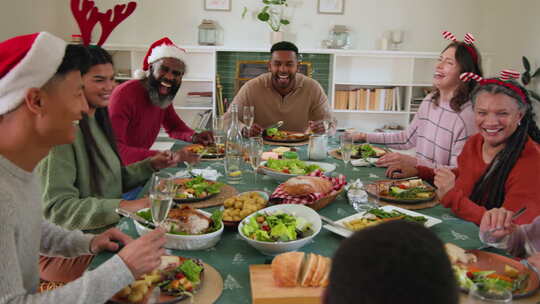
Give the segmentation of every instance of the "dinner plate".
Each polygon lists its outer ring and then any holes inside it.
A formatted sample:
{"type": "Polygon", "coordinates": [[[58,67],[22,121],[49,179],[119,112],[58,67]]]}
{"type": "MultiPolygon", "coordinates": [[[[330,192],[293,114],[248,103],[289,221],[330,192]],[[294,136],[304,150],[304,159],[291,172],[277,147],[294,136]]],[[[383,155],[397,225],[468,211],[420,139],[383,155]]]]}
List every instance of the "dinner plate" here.
{"type": "MultiPolygon", "coordinates": [[[[390,152],[389,150],[378,146],[371,146],[384,150],[386,153],[380,156],[374,156],[369,158],[373,158],[378,159],[383,156],[387,153],[391,153],[390,152]]],[[[351,159],[362,159],[361,155],[354,154],[354,156],[351,152],[351,159]]],[[[339,148],[335,150],[338,155],[341,155],[341,149],[339,148]]],[[[353,146],[357,147],[355,146],[361,146],[366,144],[358,144],[353,146]]]]}
{"type": "Polygon", "coordinates": [[[366,192],[370,195],[380,200],[393,203],[406,204],[413,204],[432,201],[436,197],[435,188],[428,183],[423,181],[424,185],[433,192],[430,197],[424,198],[416,198],[412,199],[398,198],[388,195],[379,195],[378,184],[389,183],[400,181],[398,180],[379,180],[381,181],[376,181],[372,183],[365,185],[366,192]]]}
{"type": "MultiPolygon", "coordinates": [[[[504,274],[504,268],[506,264],[517,269],[521,273],[529,273],[529,279],[527,287],[524,293],[518,294],[513,294],[513,299],[528,297],[536,293],[536,292],[540,286],[540,281],[538,276],[535,272],[519,262],[519,261],[497,254],[479,250],[469,250],[466,252],[474,254],[477,258],[477,262],[466,264],[466,266],[473,266],[483,270],[493,270],[500,274],[504,274]]],[[[463,292],[468,292],[468,289],[460,288],[463,292]]]]}
{"type": "MultiPolygon", "coordinates": [[[[278,181],[282,182],[287,180],[292,177],[299,176],[299,174],[290,174],[271,169],[265,166],[266,165],[266,161],[262,161],[259,170],[260,170],[266,175],[267,175],[273,178],[278,181]]],[[[336,169],[336,165],[322,162],[304,161],[307,164],[313,164],[317,165],[323,170],[325,175],[335,170],[336,169]]]]}
{"type": "MultiPolygon", "coordinates": [[[[291,143],[295,143],[302,142],[308,140],[309,136],[309,134],[304,134],[304,136],[303,137],[299,137],[282,139],[275,139],[269,136],[264,133],[263,135],[263,139],[269,141],[274,142],[291,143]]],[[[282,131],[280,132],[285,132],[288,134],[301,134],[301,132],[282,131]]]]}
{"type": "MultiPolygon", "coordinates": [[[[173,201],[178,204],[186,203],[190,203],[197,202],[209,199],[210,198],[215,196],[221,192],[217,192],[219,193],[213,193],[204,197],[196,198],[188,198],[182,199],[176,198],[176,196],[173,197],[173,201]]],[[[177,179],[174,180],[188,180],[191,178],[179,178],[177,179]]],[[[213,184],[211,183],[215,183],[214,181],[208,180],[204,180],[207,182],[213,184]]]]}
{"type": "MultiPolygon", "coordinates": [[[[210,159],[223,158],[225,155],[225,153],[217,153],[207,152],[201,156],[201,159],[210,159]]],[[[186,149],[190,149],[192,147],[197,146],[201,146],[196,144],[195,145],[191,145],[186,147],[186,149]]]]}
{"type": "MultiPolygon", "coordinates": [[[[427,227],[431,227],[438,224],[442,222],[442,220],[429,216],[416,212],[395,206],[388,205],[380,208],[386,212],[397,211],[412,216],[422,216],[428,219],[424,224],[427,227]]],[[[344,228],[335,227],[328,224],[324,224],[323,227],[335,233],[344,237],[349,237],[353,232],[348,230],[344,228]]],[[[346,222],[363,217],[365,215],[365,211],[364,213],[357,213],[347,217],[341,219],[335,222],[342,225],[346,222]]]]}

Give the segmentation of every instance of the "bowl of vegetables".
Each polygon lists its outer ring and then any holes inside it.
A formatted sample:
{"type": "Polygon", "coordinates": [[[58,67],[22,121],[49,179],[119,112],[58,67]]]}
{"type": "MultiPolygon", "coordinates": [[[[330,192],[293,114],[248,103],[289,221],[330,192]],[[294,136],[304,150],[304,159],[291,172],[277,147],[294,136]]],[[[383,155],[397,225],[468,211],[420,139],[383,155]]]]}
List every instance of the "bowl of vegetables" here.
{"type": "MultiPolygon", "coordinates": [[[[166,240],[165,248],[180,250],[198,250],[207,249],[215,246],[221,238],[224,228],[222,219],[223,213],[221,210],[216,210],[211,214],[204,211],[186,206],[183,206],[178,208],[174,208],[169,211],[168,217],[164,225],[168,231],[165,236],[166,240]]],[[[139,235],[144,235],[154,229],[136,221],[134,221],[135,227],[139,235]]],[[[151,212],[150,208],[146,208],[137,212],[138,215],[150,222],[152,222],[151,212]]]]}
{"type": "Polygon", "coordinates": [[[333,164],[321,162],[304,161],[297,159],[270,159],[262,162],[260,169],[264,174],[269,176],[279,182],[284,182],[292,177],[309,174],[316,170],[321,170],[325,175],[335,170],[336,166],[333,164]]]}
{"type": "Polygon", "coordinates": [[[297,250],[308,243],[320,232],[322,224],[320,217],[317,212],[310,208],[303,205],[291,204],[285,204],[268,207],[250,215],[241,221],[238,228],[239,235],[253,247],[265,255],[276,255],[285,252],[297,250]]]}

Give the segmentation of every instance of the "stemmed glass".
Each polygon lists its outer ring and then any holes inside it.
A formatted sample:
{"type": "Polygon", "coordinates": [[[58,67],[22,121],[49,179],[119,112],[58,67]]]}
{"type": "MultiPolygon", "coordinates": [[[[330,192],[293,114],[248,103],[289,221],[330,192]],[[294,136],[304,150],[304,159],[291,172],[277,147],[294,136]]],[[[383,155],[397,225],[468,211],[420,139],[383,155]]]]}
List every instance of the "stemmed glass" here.
{"type": "Polygon", "coordinates": [[[220,117],[214,117],[212,123],[212,129],[215,143],[217,147],[224,144],[225,142],[225,137],[226,131],[225,129],[223,116],[218,116],[220,117]]]}
{"type": "Polygon", "coordinates": [[[347,165],[350,161],[353,148],[353,141],[352,137],[347,133],[345,133],[341,135],[340,139],[341,157],[344,163],[346,169],[347,165]]]}
{"type": "Polygon", "coordinates": [[[250,164],[253,169],[254,174],[255,178],[255,183],[257,183],[257,170],[260,164],[261,160],[262,154],[264,151],[264,146],[262,137],[251,137],[250,139],[249,137],[248,149],[250,164]]]}
{"type": "Polygon", "coordinates": [[[164,171],[154,172],[151,178],[150,189],[149,191],[151,204],[151,213],[154,224],[158,227],[162,225],[166,220],[170,209],[172,205],[172,201],[174,193],[173,175],[164,171]]]}
{"type": "Polygon", "coordinates": [[[255,114],[254,109],[255,111],[254,106],[244,106],[243,109],[243,122],[248,129],[249,130],[253,124],[254,122],[255,114]]]}
{"type": "Polygon", "coordinates": [[[491,290],[484,288],[481,283],[477,283],[470,288],[469,293],[467,304],[502,303],[512,303],[512,292],[506,289],[495,290],[491,290]]]}

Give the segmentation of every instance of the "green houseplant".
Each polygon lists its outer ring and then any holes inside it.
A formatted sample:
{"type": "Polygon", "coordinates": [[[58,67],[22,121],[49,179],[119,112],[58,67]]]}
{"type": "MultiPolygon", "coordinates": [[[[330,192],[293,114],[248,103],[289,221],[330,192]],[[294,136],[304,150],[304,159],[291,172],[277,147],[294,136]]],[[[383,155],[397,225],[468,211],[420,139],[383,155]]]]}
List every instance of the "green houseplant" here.
{"type": "MultiPolygon", "coordinates": [[[[521,76],[521,80],[522,84],[526,87],[530,84],[533,79],[540,76],[540,67],[536,69],[537,70],[533,73],[532,74],[531,67],[529,60],[524,56],[522,58],[523,65],[525,70],[522,74],[521,76]]],[[[540,95],[534,91],[530,89],[528,89],[531,98],[536,100],[540,102],[540,95]]]]}
{"type": "MultiPolygon", "coordinates": [[[[284,10],[288,5],[286,0],[262,0],[264,5],[261,10],[257,14],[257,19],[268,24],[272,31],[276,32],[280,31],[281,27],[290,24],[290,21],[284,17],[284,10]]],[[[247,9],[245,6],[241,17],[244,18],[247,13],[247,9]]]]}

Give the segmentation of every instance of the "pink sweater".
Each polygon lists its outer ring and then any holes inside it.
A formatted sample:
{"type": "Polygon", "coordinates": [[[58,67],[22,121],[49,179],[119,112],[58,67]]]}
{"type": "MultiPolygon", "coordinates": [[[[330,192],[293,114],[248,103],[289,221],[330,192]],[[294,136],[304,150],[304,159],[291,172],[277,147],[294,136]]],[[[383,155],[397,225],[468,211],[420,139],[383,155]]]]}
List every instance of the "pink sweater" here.
{"type": "Polygon", "coordinates": [[[156,139],[162,124],[170,137],[185,141],[190,141],[195,131],[185,124],[176,113],[172,104],[164,109],[154,105],[151,102],[148,93],[139,80],[130,80],[115,88],[111,96],[109,108],[109,114],[115,134],[120,155],[124,165],[128,165],[154,155],[158,152],[149,150],[156,139]]]}
{"type": "Polygon", "coordinates": [[[368,141],[374,143],[380,143],[396,149],[403,150],[416,148],[417,165],[421,165],[434,168],[436,164],[453,167],[457,167],[457,157],[460,153],[468,137],[477,133],[472,106],[470,101],[462,105],[461,112],[458,113],[451,109],[449,103],[444,101],[440,102],[438,106],[433,103],[431,99],[431,95],[428,95],[421,104],[418,111],[409,127],[404,131],[396,133],[369,133],[367,137],[368,141]]]}

